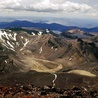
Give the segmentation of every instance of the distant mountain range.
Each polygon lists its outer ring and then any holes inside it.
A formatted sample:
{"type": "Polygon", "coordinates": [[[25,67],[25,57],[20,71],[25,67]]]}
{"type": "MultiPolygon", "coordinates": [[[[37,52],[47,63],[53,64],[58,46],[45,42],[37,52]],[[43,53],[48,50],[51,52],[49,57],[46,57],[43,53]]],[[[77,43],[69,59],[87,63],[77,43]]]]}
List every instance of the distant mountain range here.
{"type": "Polygon", "coordinates": [[[98,27],[92,28],[82,28],[74,26],[65,26],[60,24],[54,23],[49,24],[47,23],[36,23],[28,21],[27,21],[15,20],[17,21],[7,22],[2,22],[0,23],[0,27],[1,29],[5,28],[18,27],[28,27],[39,28],[48,29],[55,30],[63,32],[71,29],[78,29],[82,30],[86,32],[98,32],[98,27]]]}

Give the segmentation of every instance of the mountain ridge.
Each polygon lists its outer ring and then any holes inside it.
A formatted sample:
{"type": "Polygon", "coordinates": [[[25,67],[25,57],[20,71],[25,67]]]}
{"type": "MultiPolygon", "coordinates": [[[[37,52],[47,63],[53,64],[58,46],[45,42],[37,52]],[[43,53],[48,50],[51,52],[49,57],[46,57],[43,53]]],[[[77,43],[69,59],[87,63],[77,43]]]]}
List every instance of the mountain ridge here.
{"type": "Polygon", "coordinates": [[[82,30],[86,32],[98,32],[98,27],[90,28],[83,28],[75,26],[67,26],[56,23],[49,23],[51,24],[45,23],[41,23],[39,22],[37,23],[24,20],[20,21],[22,20],[14,20],[16,21],[8,22],[2,22],[0,23],[0,27],[1,29],[15,27],[26,27],[39,28],[48,29],[55,30],[63,32],[71,29],[78,29],[82,30]]]}

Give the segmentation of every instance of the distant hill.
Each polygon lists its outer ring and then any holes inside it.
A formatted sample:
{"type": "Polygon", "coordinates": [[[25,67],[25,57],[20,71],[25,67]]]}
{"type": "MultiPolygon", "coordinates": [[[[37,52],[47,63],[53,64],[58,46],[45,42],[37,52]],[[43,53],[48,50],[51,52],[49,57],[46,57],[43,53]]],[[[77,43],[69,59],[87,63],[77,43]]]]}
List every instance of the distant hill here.
{"type": "Polygon", "coordinates": [[[60,24],[54,23],[49,24],[47,23],[36,23],[28,21],[24,21],[16,20],[17,21],[7,22],[2,22],[0,23],[0,27],[1,29],[5,28],[16,27],[30,27],[39,28],[48,29],[55,30],[63,32],[71,29],[78,29],[82,30],[86,32],[98,32],[98,27],[92,28],[82,28],[74,26],[65,26],[60,24]]]}

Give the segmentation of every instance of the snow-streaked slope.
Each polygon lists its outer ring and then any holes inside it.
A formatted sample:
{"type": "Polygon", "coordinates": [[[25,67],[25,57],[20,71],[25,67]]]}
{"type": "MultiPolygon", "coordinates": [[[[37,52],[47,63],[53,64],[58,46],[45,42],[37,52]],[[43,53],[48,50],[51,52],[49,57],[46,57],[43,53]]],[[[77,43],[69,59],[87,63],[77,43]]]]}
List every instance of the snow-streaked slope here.
{"type": "Polygon", "coordinates": [[[26,38],[22,36],[20,37],[20,35],[19,34],[17,34],[17,32],[10,32],[10,31],[6,31],[6,30],[0,30],[0,41],[2,43],[3,46],[13,51],[17,51],[17,48],[19,48],[22,47],[23,48],[26,47],[27,44],[29,43],[29,40],[26,38]],[[21,40],[23,43],[21,43],[21,40]],[[18,47],[16,48],[16,47],[18,47]]]}

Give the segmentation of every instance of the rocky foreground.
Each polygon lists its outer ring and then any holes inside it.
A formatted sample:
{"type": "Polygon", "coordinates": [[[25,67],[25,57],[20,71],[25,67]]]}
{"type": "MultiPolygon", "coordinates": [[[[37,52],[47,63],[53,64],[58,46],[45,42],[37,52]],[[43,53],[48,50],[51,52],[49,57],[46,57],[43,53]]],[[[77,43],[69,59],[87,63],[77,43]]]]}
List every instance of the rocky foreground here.
{"type": "Polygon", "coordinates": [[[65,88],[65,89],[56,88],[51,86],[37,87],[32,84],[28,84],[24,85],[16,84],[15,86],[11,87],[0,87],[0,98],[98,98],[98,92],[96,90],[92,91],[88,91],[87,89],[82,87],[83,88],[81,88],[74,86],[73,87],[69,89],[65,88]]]}

